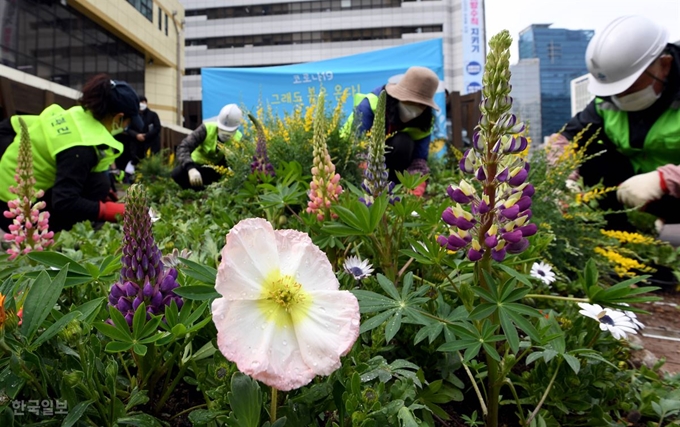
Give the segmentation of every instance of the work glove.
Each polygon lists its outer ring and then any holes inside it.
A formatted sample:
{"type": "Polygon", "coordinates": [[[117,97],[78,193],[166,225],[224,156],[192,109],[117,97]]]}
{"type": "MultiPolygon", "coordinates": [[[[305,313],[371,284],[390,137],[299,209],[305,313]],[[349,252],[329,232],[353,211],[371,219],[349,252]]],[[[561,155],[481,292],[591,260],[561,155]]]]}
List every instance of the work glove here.
{"type": "Polygon", "coordinates": [[[99,202],[99,209],[98,220],[101,220],[111,222],[117,222],[117,215],[123,216],[125,211],[125,204],[121,203],[111,202],[99,202]]]}
{"type": "Polygon", "coordinates": [[[129,161],[124,169],[125,173],[132,174],[136,173],[135,172],[135,168],[133,164],[129,161]]]}
{"type": "Polygon", "coordinates": [[[202,177],[199,171],[195,168],[192,168],[188,170],[189,181],[191,185],[192,186],[196,187],[201,186],[203,185],[202,178],[202,177]]]}
{"type": "Polygon", "coordinates": [[[632,207],[644,205],[651,201],[660,199],[667,191],[663,175],[659,170],[636,175],[628,179],[619,185],[617,192],[617,199],[627,207],[632,207]]]}
{"type": "Polygon", "coordinates": [[[412,194],[416,196],[417,197],[422,197],[426,191],[427,183],[427,181],[424,181],[415,188],[412,190],[412,194]]]}

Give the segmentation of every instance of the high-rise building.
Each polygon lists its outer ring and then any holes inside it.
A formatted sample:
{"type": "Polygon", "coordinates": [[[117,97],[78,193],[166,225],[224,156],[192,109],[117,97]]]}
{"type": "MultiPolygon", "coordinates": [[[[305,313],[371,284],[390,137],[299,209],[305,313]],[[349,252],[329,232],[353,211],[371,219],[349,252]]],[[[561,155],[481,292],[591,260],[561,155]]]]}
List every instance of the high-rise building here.
{"type": "Polygon", "coordinates": [[[443,38],[445,84],[448,89],[464,92],[479,90],[473,78],[481,77],[485,47],[483,28],[483,0],[317,0],[293,1],[271,0],[181,0],[186,10],[186,74],[183,87],[187,123],[200,122],[201,67],[252,67],[282,65],[316,61],[360,53],[435,38],[443,38]]]}
{"type": "Polygon", "coordinates": [[[113,78],[129,82],[139,94],[148,97],[150,107],[158,113],[164,124],[181,125],[181,76],[183,69],[183,29],[184,9],[177,0],[0,0],[0,21],[2,29],[0,40],[0,77],[16,83],[17,87],[12,93],[7,93],[4,86],[0,100],[2,117],[16,113],[39,113],[44,104],[55,100],[32,99],[22,88],[41,89],[62,96],[58,101],[72,104],[84,82],[97,73],[108,73],[113,78]]]}
{"type": "Polygon", "coordinates": [[[510,66],[512,91],[511,95],[513,99],[512,111],[519,119],[528,125],[529,133],[532,143],[531,147],[534,148],[542,144],[543,140],[541,117],[541,97],[540,74],[540,59],[535,58],[521,60],[517,63],[510,66]]]}
{"type": "Polygon", "coordinates": [[[543,136],[559,131],[571,117],[570,81],[586,73],[585,52],[588,44],[594,33],[592,30],[573,30],[550,28],[550,24],[534,24],[520,32],[519,45],[519,59],[540,58],[541,119],[543,136]]]}

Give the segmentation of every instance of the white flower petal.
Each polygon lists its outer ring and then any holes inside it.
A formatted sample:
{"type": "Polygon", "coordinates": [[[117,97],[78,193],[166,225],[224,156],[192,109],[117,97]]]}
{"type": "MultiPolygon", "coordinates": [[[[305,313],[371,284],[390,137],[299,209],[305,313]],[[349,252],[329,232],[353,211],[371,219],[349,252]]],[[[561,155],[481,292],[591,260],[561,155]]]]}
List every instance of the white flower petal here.
{"type": "Polygon", "coordinates": [[[359,334],[360,318],[358,302],[355,296],[347,291],[315,291],[310,293],[314,303],[306,313],[307,317],[298,321],[294,325],[296,335],[300,343],[300,349],[305,363],[309,366],[319,375],[328,375],[340,367],[340,356],[344,355],[351,349],[359,334]]]}
{"type": "Polygon", "coordinates": [[[268,385],[283,391],[295,389],[307,385],[316,375],[305,363],[300,351],[294,328],[287,326],[278,326],[274,321],[267,321],[257,301],[249,300],[230,301],[223,298],[214,301],[212,305],[214,320],[218,330],[218,347],[225,357],[235,363],[240,371],[268,385]]]}
{"type": "Polygon", "coordinates": [[[339,283],[325,254],[311,240],[307,234],[294,230],[278,230],[276,234],[276,242],[279,252],[281,274],[285,276],[292,276],[307,292],[315,290],[335,290],[339,289],[339,283]]]}
{"type": "Polygon", "coordinates": [[[223,262],[219,264],[215,290],[223,296],[229,299],[254,299],[259,298],[266,277],[279,269],[279,257],[276,245],[276,240],[273,228],[267,221],[259,218],[254,218],[241,221],[231,229],[227,236],[227,242],[221,252],[223,262]]]}

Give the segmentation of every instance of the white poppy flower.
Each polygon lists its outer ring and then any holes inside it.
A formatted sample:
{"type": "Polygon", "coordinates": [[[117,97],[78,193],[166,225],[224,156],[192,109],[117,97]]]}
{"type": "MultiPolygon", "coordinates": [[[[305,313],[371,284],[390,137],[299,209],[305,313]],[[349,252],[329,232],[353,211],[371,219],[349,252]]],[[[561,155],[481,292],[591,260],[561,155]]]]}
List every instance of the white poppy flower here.
{"type": "Polygon", "coordinates": [[[530,273],[531,276],[540,280],[548,286],[556,280],[556,274],[552,271],[552,267],[548,264],[543,262],[535,262],[532,266],[530,273]]]}
{"type": "Polygon", "coordinates": [[[293,230],[276,230],[263,218],[244,219],[234,226],[227,236],[217,276],[215,290],[223,296],[212,303],[213,320],[218,332],[217,339],[218,347],[226,358],[236,363],[239,370],[276,389],[287,391],[306,385],[317,375],[329,375],[341,366],[340,357],[349,352],[358,336],[360,324],[359,306],[356,297],[348,291],[339,291],[339,283],[325,254],[315,245],[307,234],[293,230]]]}
{"type": "Polygon", "coordinates": [[[362,260],[356,256],[349,256],[345,261],[343,266],[345,271],[349,274],[354,277],[355,280],[361,280],[368,277],[372,274],[374,270],[371,264],[366,260],[362,260]]]}
{"type": "Polygon", "coordinates": [[[585,316],[593,319],[599,322],[600,329],[603,331],[609,331],[615,339],[627,338],[627,334],[636,334],[638,329],[633,321],[623,312],[617,310],[613,310],[609,308],[604,308],[598,304],[578,303],[581,308],[580,313],[585,316]]]}

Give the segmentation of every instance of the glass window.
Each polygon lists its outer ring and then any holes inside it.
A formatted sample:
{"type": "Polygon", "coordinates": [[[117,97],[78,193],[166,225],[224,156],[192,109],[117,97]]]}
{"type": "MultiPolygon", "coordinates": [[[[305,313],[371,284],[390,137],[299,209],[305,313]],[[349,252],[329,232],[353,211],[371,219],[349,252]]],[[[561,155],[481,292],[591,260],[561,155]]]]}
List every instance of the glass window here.
{"type": "Polygon", "coordinates": [[[127,2],[133,6],[137,10],[150,21],[154,20],[153,19],[153,0],[127,0],[127,2]]]}
{"type": "Polygon", "coordinates": [[[165,35],[168,36],[168,23],[169,19],[167,14],[165,14],[165,35]]]}
{"type": "Polygon", "coordinates": [[[161,30],[162,30],[162,15],[163,15],[161,7],[159,5],[158,10],[158,29],[161,30]]]}

